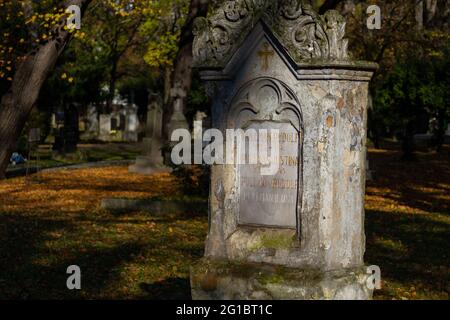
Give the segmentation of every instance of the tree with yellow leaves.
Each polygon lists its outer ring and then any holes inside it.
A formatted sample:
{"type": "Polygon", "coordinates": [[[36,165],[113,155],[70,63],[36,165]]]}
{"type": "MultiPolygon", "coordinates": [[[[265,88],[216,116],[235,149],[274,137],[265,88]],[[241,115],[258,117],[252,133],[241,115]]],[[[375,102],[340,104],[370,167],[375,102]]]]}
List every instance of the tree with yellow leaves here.
{"type": "Polygon", "coordinates": [[[57,59],[71,39],[75,29],[69,29],[66,24],[71,15],[65,10],[72,5],[80,7],[80,14],[84,13],[91,0],[68,0],[63,2],[52,0],[35,1],[27,0],[17,0],[11,1],[7,0],[0,3],[0,28],[2,35],[0,42],[0,74],[1,78],[0,91],[1,96],[0,105],[0,178],[4,177],[5,170],[8,164],[10,155],[30,113],[38,97],[41,87],[56,63],[57,59]]]}

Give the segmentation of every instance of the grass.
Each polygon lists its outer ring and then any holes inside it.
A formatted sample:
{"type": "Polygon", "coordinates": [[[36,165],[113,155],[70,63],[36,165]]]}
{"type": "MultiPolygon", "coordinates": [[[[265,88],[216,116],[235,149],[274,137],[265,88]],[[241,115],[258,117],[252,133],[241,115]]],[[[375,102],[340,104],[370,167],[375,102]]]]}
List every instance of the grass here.
{"type": "MultiPolygon", "coordinates": [[[[67,299],[190,299],[189,266],[202,257],[208,221],[206,215],[196,212],[158,216],[143,212],[129,212],[125,214],[112,214],[100,209],[100,199],[110,197],[141,198],[183,198],[182,188],[174,177],[168,174],[142,176],[128,173],[126,166],[51,172],[40,175],[40,184],[29,184],[22,177],[0,182],[0,299],[44,299],[48,298],[67,299]],[[72,264],[80,265],[82,272],[82,290],[66,290],[66,268],[72,264]]],[[[375,299],[448,299],[449,287],[449,245],[450,165],[448,154],[440,155],[429,153],[420,154],[417,162],[405,163],[398,161],[399,155],[396,151],[383,150],[379,151],[371,150],[369,163],[377,178],[367,184],[366,207],[367,263],[379,265],[382,271],[383,289],[375,292],[375,299]]]]}
{"type": "Polygon", "coordinates": [[[400,162],[400,152],[390,150],[370,151],[370,167],[375,170],[375,181],[368,182],[366,192],[366,228],[367,246],[365,259],[368,263],[379,265],[382,271],[383,289],[375,292],[375,299],[448,299],[450,288],[449,284],[450,266],[449,260],[450,246],[450,159],[447,148],[442,154],[418,152],[417,162],[400,162]]]}
{"type": "Polygon", "coordinates": [[[14,165],[10,165],[8,169],[15,169],[26,168],[27,165],[31,167],[38,166],[41,168],[46,168],[58,166],[84,163],[89,162],[105,161],[128,160],[133,160],[141,153],[140,148],[140,144],[122,143],[105,143],[103,144],[79,144],[78,149],[76,153],[64,156],[62,155],[55,155],[52,150],[50,145],[41,145],[37,153],[32,153],[32,159],[29,160],[27,164],[14,165]],[[36,159],[37,155],[39,155],[40,159],[38,163],[36,159]]]}

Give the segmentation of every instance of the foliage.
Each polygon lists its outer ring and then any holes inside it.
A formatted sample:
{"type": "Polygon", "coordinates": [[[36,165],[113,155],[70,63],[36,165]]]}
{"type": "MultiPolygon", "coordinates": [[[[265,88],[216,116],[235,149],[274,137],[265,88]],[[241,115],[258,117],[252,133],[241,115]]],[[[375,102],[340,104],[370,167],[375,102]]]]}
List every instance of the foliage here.
{"type": "Polygon", "coordinates": [[[0,2],[0,28],[1,32],[0,41],[0,96],[8,89],[18,64],[22,61],[28,53],[38,48],[38,46],[49,40],[56,32],[55,28],[60,20],[65,16],[67,16],[66,9],[61,7],[61,2],[56,0],[30,1],[32,0],[5,0],[0,2]]]}
{"type": "Polygon", "coordinates": [[[392,71],[386,75],[376,91],[375,100],[375,116],[383,125],[393,129],[404,130],[407,125],[412,122],[416,124],[420,123],[422,116],[450,119],[450,102],[448,97],[448,93],[450,89],[450,76],[449,72],[450,62],[450,56],[447,49],[443,55],[398,62],[393,66],[392,71]]]}
{"type": "Polygon", "coordinates": [[[145,22],[140,30],[140,34],[150,35],[148,44],[144,59],[147,64],[151,67],[157,68],[172,67],[178,48],[178,43],[181,29],[187,14],[189,1],[183,0],[168,0],[166,1],[154,1],[149,8],[149,14],[145,22]]]}
{"type": "Polygon", "coordinates": [[[188,99],[185,114],[187,119],[191,124],[197,111],[203,112],[208,115],[210,114],[210,102],[208,97],[205,91],[205,87],[203,86],[197,73],[194,73],[193,78],[191,89],[188,95],[188,99]]]}

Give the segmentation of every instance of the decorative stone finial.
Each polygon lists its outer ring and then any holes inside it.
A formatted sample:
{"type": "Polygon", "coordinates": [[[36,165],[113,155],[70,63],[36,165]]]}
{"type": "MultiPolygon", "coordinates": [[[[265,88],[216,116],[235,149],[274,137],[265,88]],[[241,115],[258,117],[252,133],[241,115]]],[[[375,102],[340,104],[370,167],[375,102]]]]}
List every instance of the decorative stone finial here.
{"type": "Polygon", "coordinates": [[[267,0],[233,0],[226,1],[215,9],[208,18],[197,18],[194,25],[194,33],[195,37],[193,45],[194,63],[196,67],[224,67],[233,54],[242,43],[253,27],[260,21],[271,28],[274,34],[285,47],[296,63],[303,63],[311,61],[329,62],[344,61],[350,59],[347,50],[348,41],[344,38],[346,21],[336,10],[327,11],[324,15],[320,15],[314,11],[310,5],[304,4],[299,0],[283,0],[279,1],[267,0]]]}

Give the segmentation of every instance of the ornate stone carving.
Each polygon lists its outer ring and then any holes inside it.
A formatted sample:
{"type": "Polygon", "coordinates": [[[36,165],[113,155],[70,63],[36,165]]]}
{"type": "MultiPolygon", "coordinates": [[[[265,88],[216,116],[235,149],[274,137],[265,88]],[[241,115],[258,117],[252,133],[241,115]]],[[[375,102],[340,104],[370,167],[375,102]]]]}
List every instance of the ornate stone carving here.
{"type": "Polygon", "coordinates": [[[194,33],[195,37],[193,45],[194,62],[197,67],[223,67],[237,49],[254,26],[260,21],[271,27],[277,37],[286,48],[294,60],[299,63],[315,60],[326,62],[347,60],[349,57],[347,51],[347,40],[344,39],[346,21],[337,11],[331,10],[322,15],[317,14],[310,5],[304,4],[299,0],[284,0],[280,1],[266,0],[234,0],[226,1],[215,9],[213,13],[207,18],[197,18],[194,27],[194,33]]]}
{"type": "Polygon", "coordinates": [[[248,120],[253,120],[288,121],[299,131],[301,131],[301,124],[302,118],[300,104],[292,90],[284,83],[278,79],[266,77],[262,77],[253,80],[243,85],[237,92],[230,105],[230,109],[228,126],[234,128],[246,127],[248,120]]]}

